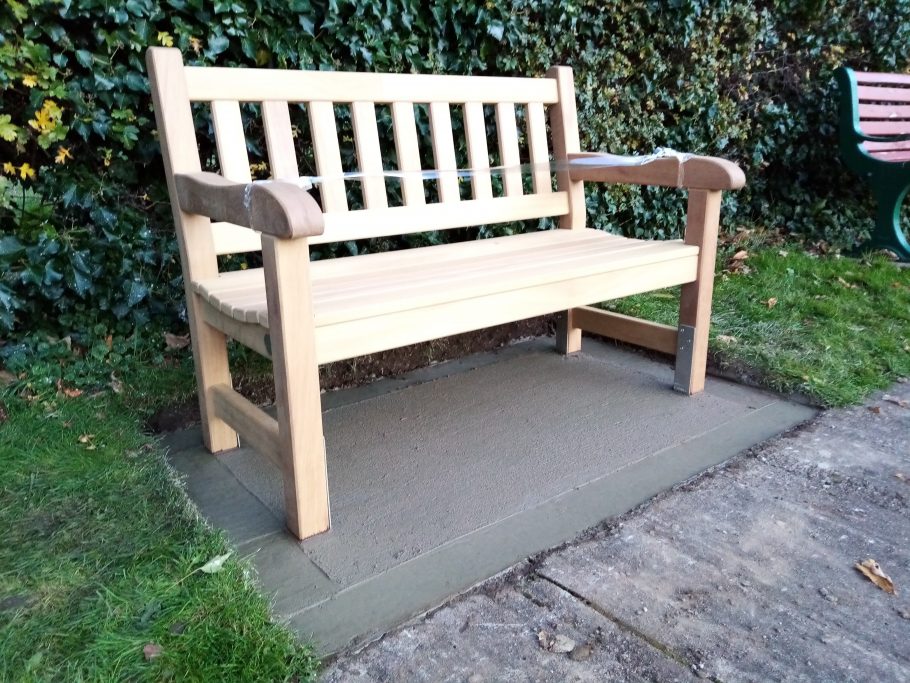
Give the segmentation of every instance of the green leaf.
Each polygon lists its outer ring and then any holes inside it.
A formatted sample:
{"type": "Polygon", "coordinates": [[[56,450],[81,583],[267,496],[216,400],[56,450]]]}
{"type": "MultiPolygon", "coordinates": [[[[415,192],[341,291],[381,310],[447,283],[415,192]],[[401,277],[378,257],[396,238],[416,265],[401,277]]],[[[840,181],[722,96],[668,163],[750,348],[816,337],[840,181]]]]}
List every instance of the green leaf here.
{"type": "Polygon", "coordinates": [[[2,114],[0,117],[0,138],[8,142],[12,142],[17,139],[20,128],[11,122],[11,115],[7,114],[2,114]]]}

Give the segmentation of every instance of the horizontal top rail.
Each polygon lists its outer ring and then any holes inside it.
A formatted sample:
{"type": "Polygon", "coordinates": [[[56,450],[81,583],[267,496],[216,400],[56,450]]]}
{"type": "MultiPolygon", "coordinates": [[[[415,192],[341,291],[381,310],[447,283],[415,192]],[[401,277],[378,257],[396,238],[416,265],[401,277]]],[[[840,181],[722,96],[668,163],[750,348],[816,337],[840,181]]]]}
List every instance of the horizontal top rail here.
{"type": "Polygon", "coordinates": [[[453,104],[472,102],[492,103],[503,102],[538,102],[551,105],[559,101],[555,79],[540,78],[414,74],[391,74],[302,70],[296,71],[246,68],[204,67],[186,67],[184,71],[190,101],[235,100],[245,102],[279,101],[296,102],[327,101],[342,103],[360,101],[390,103],[398,101],[413,102],[443,102],[453,104]]]}

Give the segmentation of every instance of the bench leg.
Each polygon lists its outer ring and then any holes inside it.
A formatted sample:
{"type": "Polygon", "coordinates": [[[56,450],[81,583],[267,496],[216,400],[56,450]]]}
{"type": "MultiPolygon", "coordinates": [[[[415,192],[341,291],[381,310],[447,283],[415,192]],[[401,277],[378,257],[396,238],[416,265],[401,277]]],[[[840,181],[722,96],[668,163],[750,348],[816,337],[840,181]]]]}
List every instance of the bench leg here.
{"type": "Polygon", "coordinates": [[[578,352],[581,348],[581,343],[582,329],[574,325],[574,319],[573,310],[569,309],[558,314],[555,334],[557,351],[566,355],[578,352]]]}
{"type": "Polygon", "coordinates": [[[674,389],[690,395],[704,390],[717,241],[721,196],[720,191],[691,190],[689,196],[685,243],[700,246],[696,278],[694,282],[683,285],[681,293],[674,385],[674,389]]]}
{"type": "Polygon", "coordinates": [[[871,246],[892,251],[897,255],[900,260],[906,262],[910,261],[910,245],[904,235],[900,225],[900,218],[901,206],[909,188],[904,185],[904,179],[897,185],[881,180],[882,186],[876,192],[877,208],[876,227],[867,246],[871,246]]]}
{"type": "Polygon", "coordinates": [[[220,385],[231,385],[225,334],[205,323],[202,317],[200,305],[195,292],[187,292],[187,299],[194,363],[200,407],[203,439],[206,448],[212,453],[216,453],[237,448],[238,438],[236,431],[225,422],[217,417],[210,388],[220,385]]]}
{"type": "Polygon", "coordinates": [[[275,382],[279,441],[283,470],[286,522],[290,531],[301,539],[329,530],[330,524],[327,472],[322,423],[321,404],[309,270],[309,248],[306,239],[284,240],[262,235],[263,260],[268,301],[269,326],[275,382]]]}

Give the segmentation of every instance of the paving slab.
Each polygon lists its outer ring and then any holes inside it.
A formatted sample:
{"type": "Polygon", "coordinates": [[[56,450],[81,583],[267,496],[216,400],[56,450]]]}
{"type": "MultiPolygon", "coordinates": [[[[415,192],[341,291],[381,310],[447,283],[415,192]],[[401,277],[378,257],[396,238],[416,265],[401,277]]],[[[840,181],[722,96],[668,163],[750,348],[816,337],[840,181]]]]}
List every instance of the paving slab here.
{"type": "Polygon", "coordinates": [[[536,340],[348,391],[324,394],[323,406],[333,524],[332,532],[297,544],[284,532],[280,473],[267,461],[245,447],[213,459],[195,445],[192,433],[173,436],[172,463],[187,476],[188,490],[205,517],[226,530],[242,555],[251,556],[263,588],[273,599],[277,613],[327,654],[369,640],[540,551],[566,541],[605,518],[623,513],[672,485],[814,415],[814,410],[759,391],[712,378],[704,394],[689,398],[672,391],[672,367],[594,340],[586,340],[583,353],[567,358],[554,353],[552,340],[536,340]]]}
{"type": "MultiPolygon", "coordinates": [[[[829,411],[804,426],[772,440],[675,489],[568,546],[546,553],[495,583],[496,596],[510,591],[549,612],[552,630],[564,629],[574,640],[592,611],[634,643],[697,678],[718,681],[908,681],[910,670],[910,409],[899,404],[910,399],[910,382],[890,389],[895,402],[876,396],[864,406],[829,411]],[[872,557],[896,582],[898,595],[885,594],[854,569],[854,563],[872,557]],[[553,585],[544,601],[524,588],[534,582],[553,585]]],[[[359,652],[342,655],[326,669],[326,680],[369,680],[378,671],[388,680],[673,680],[679,669],[657,672],[649,656],[617,671],[614,661],[591,657],[579,668],[568,668],[573,655],[538,651],[532,658],[527,651],[535,645],[528,633],[542,625],[529,606],[510,604],[510,614],[528,615],[524,630],[516,623],[511,632],[486,637],[469,626],[490,612],[483,587],[428,618],[418,619],[359,652]],[[405,662],[407,652],[421,663],[405,662]],[[527,657],[515,670],[518,655],[527,657]],[[448,621],[439,614],[459,616],[448,621]]]]}

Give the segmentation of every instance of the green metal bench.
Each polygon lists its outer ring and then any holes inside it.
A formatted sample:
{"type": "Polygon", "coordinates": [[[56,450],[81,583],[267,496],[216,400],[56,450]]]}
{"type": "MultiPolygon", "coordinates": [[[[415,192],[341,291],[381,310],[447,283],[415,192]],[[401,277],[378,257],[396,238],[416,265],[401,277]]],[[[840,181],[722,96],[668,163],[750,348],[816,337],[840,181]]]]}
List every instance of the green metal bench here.
{"type": "Polygon", "coordinates": [[[839,144],[842,157],[848,167],[869,182],[877,203],[876,223],[869,242],[862,248],[879,248],[894,252],[901,261],[910,261],[910,245],[900,226],[900,206],[910,187],[910,75],[862,72],[842,67],[834,72],[840,91],[840,131],[839,144]]]}

